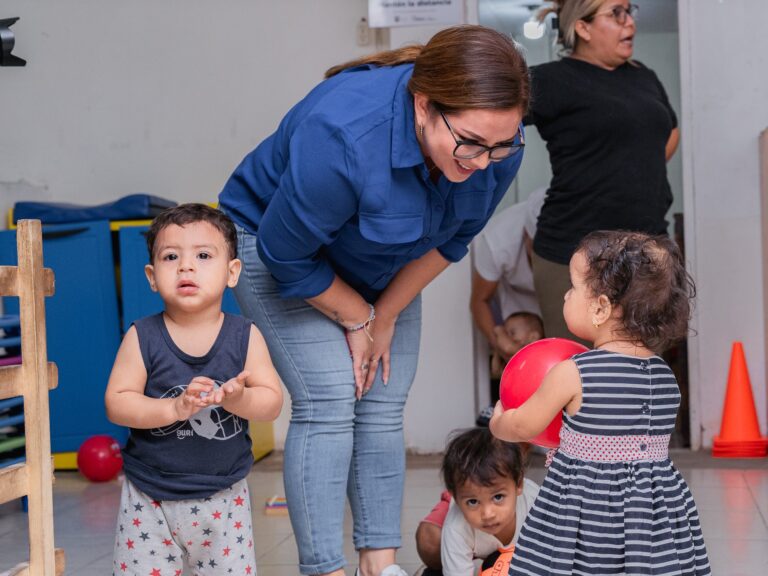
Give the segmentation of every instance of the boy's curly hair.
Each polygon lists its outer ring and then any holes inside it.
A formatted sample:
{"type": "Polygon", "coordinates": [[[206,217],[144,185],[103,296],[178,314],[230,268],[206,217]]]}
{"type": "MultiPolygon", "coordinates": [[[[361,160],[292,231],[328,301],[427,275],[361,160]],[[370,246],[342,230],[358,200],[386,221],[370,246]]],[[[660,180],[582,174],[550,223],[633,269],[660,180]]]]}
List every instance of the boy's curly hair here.
{"type": "Polygon", "coordinates": [[[686,270],[682,255],[676,243],[666,236],[653,236],[643,233],[620,231],[597,231],[589,234],[581,241],[576,251],[584,254],[587,264],[585,280],[587,286],[594,296],[605,295],[614,307],[621,308],[623,331],[627,338],[641,342],[654,352],[661,353],[673,343],[686,337],[696,285],[686,270]]]}
{"type": "Polygon", "coordinates": [[[502,441],[492,435],[488,428],[478,427],[460,432],[450,440],[444,455],[441,471],[446,489],[453,494],[468,481],[484,486],[489,486],[500,477],[513,479],[518,486],[522,483],[524,475],[524,459],[519,444],[502,441]]]}
{"type": "Polygon", "coordinates": [[[220,231],[224,238],[228,249],[230,260],[237,258],[237,236],[235,226],[229,217],[219,210],[202,203],[185,203],[165,210],[156,216],[151,224],[146,236],[150,262],[154,262],[154,249],[157,236],[162,230],[171,225],[183,226],[197,222],[207,222],[220,231]]]}

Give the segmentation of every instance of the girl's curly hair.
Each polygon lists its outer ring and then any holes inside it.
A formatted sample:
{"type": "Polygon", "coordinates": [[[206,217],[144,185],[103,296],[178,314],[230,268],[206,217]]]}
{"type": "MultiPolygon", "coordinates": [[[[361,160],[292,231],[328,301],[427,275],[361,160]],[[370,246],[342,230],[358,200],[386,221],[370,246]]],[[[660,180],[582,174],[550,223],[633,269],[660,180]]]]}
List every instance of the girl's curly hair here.
{"type": "Polygon", "coordinates": [[[686,270],[682,255],[676,243],[666,236],[653,236],[643,233],[620,231],[597,231],[589,234],[580,242],[577,251],[583,254],[587,262],[585,283],[594,296],[605,295],[613,306],[620,309],[624,335],[630,339],[641,342],[648,348],[659,354],[675,342],[686,337],[695,290],[694,282],[686,270]]]}

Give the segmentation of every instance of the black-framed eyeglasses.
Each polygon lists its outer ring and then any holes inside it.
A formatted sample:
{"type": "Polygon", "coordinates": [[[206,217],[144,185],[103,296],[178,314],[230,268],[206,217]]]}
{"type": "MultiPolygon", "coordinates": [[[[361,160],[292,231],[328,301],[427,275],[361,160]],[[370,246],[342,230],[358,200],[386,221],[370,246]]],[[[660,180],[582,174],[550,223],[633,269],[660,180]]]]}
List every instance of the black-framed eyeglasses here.
{"type": "Polygon", "coordinates": [[[634,21],[637,16],[639,8],[637,4],[629,4],[626,8],[620,4],[611,8],[611,9],[595,13],[595,16],[600,15],[610,15],[620,25],[625,25],[627,20],[628,15],[632,17],[634,21]]]}
{"type": "Polygon", "coordinates": [[[457,137],[446,117],[444,113],[440,111],[441,116],[449,130],[457,146],[453,149],[453,156],[460,159],[471,159],[476,158],[487,152],[491,161],[497,162],[508,158],[519,152],[525,145],[523,134],[519,126],[515,140],[489,147],[473,141],[461,140],[457,137]]]}

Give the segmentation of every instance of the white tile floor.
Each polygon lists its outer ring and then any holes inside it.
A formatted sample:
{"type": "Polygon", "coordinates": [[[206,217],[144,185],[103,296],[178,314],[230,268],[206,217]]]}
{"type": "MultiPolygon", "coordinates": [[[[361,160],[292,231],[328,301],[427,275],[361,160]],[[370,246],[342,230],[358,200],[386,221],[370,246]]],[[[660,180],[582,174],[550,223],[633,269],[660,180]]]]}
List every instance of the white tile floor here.
{"type": "MultiPolygon", "coordinates": [[[[714,575],[731,576],[760,576],[768,574],[768,458],[757,460],[734,460],[714,459],[705,454],[679,451],[672,456],[690,486],[699,508],[714,575]]],[[[111,572],[111,561],[114,527],[119,497],[118,481],[101,484],[90,483],[75,472],[58,472],[54,492],[55,536],[56,546],[65,549],[67,560],[67,574],[82,576],[108,576],[111,572]]],[[[298,574],[295,543],[288,518],[263,515],[262,505],[270,496],[283,494],[280,455],[274,454],[257,463],[249,476],[254,512],[254,530],[258,556],[258,572],[260,576],[282,576],[298,574]]],[[[411,574],[420,566],[413,541],[416,525],[438,499],[441,488],[439,473],[439,457],[411,457],[408,466],[402,525],[404,547],[398,555],[398,562],[411,574]]],[[[0,573],[28,557],[27,519],[17,502],[0,505],[0,573]]],[[[545,474],[539,457],[528,472],[530,477],[539,482],[545,474]]],[[[353,574],[355,558],[352,546],[348,543],[346,553],[349,560],[348,574],[353,574]]],[[[347,542],[351,540],[351,521],[347,520],[347,542]]]]}

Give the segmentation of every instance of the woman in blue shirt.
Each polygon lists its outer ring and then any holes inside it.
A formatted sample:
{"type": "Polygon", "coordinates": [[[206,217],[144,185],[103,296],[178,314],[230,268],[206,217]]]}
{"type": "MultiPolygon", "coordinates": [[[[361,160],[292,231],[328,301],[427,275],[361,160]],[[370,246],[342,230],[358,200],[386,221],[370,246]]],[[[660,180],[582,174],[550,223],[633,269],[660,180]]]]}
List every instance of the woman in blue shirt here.
{"type": "Polygon", "coordinates": [[[405,458],[402,424],[404,404],[416,370],[420,330],[420,291],[450,264],[467,254],[467,245],[486,223],[516,174],[522,159],[523,135],[520,123],[529,99],[527,65],[510,38],[481,26],[459,26],[440,31],[426,44],[381,53],[330,69],[325,80],[289,111],[275,132],[244,158],[220,193],[220,206],[237,223],[243,271],[236,293],[242,312],[255,320],[267,340],[273,360],[292,398],[292,414],[285,447],[285,490],[298,548],[301,574],[344,575],[343,528],[345,498],[349,497],[354,519],[354,544],[359,553],[359,575],[370,576],[405,574],[395,563],[395,550],[401,545],[400,522],[405,458]]]}

